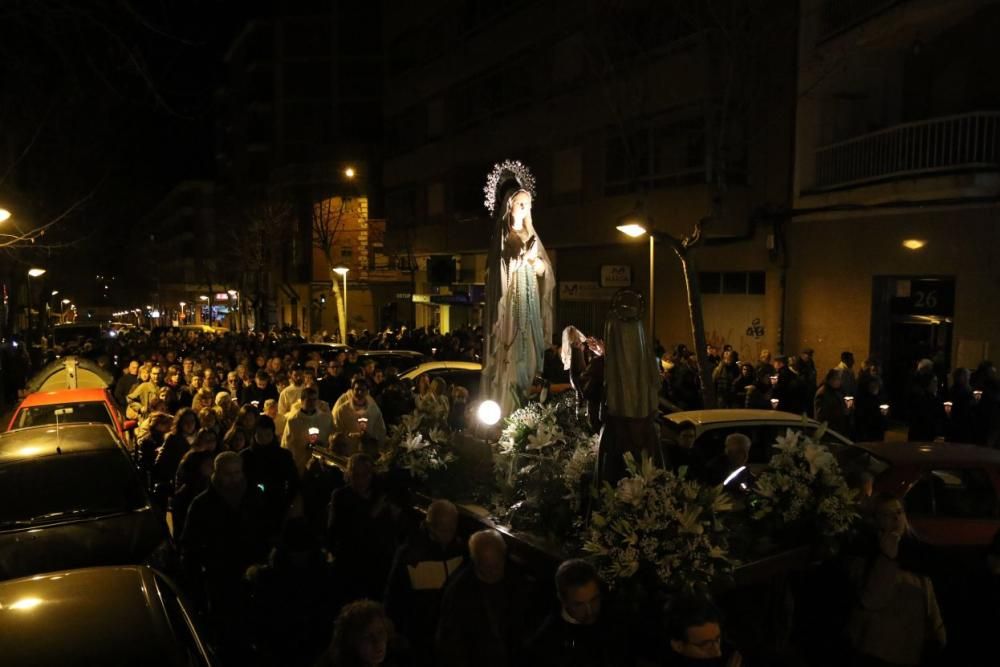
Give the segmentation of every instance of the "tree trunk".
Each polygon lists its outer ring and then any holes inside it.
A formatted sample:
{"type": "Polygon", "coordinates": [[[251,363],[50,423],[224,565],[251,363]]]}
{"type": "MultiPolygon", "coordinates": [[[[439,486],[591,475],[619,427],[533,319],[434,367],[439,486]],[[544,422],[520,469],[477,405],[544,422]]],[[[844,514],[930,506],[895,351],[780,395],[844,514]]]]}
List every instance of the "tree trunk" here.
{"type": "Polygon", "coordinates": [[[699,278],[693,255],[693,248],[685,248],[678,243],[671,241],[671,246],[678,257],[684,275],[690,320],[691,320],[692,334],[702,385],[702,395],[705,408],[713,408],[717,406],[712,371],[708,363],[707,348],[699,278]]]}
{"type": "Polygon", "coordinates": [[[345,314],[343,296],[341,292],[340,276],[335,274],[331,282],[332,288],[338,320],[340,337],[340,342],[346,344],[347,340],[347,323],[345,314]]]}

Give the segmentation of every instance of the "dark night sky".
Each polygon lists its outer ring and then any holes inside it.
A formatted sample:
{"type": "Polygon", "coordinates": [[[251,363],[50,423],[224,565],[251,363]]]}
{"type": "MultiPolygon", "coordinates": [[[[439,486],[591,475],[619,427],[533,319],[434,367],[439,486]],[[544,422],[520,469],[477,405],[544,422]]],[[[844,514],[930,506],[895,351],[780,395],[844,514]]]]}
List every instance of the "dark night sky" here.
{"type": "Polygon", "coordinates": [[[0,118],[8,132],[8,154],[17,156],[37,133],[37,137],[5,188],[15,187],[31,204],[39,220],[47,220],[90,193],[85,206],[46,238],[58,242],[83,238],[72,250],[44,251],[29,260],[25,252],[15,261],[44,261],[53,268],[52,283],[66,282],[97,269],[114,270],[125,262],[149,262],[124,253],[129,234],[145,214],[181,179],[213,177],[214,132],[211,97],[223,79],[223,54],[235,33],[250,14],[251,3],[215,0],[163,0],[159,2],[104,0],[82,3],[53,0],[34,0],[11,4],[12,11],[0,25],[0,93],[5,98],[0,118]]]}

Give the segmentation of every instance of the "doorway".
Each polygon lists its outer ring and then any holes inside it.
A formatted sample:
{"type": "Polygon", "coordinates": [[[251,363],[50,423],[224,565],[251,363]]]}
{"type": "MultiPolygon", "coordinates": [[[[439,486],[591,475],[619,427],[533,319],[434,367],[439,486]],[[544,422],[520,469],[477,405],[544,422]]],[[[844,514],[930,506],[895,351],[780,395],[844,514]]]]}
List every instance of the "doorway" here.
{"type": "Polygon", "coordinates": [[[941,388],[946,387],[947,376],[951,369],[955,281],[953,277],[875,276],[874,280],[871,340],[871,353],[882,365],[885,390],[891,403],[902,408],[906,401],[908,386],[920,359],[931,359],[941,388]]]}

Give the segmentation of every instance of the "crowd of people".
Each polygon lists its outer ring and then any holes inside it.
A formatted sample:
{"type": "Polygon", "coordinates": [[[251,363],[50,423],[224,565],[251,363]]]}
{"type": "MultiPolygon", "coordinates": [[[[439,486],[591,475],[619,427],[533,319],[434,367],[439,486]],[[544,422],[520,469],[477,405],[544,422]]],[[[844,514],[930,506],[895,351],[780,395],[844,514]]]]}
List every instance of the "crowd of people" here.
{"type": "MultiPolygon", "coordinates": [[[[556,572],[555,612],[547,613],[552,595],[508,559],[505,539],[497,531],[481,530],[461,540],[458,509],[448,500],[436,500],[421,515],[408,497],[376,472],[376,459],[389,428],[423,399],[447,405],[453,427],[463,427],[468,392],[436,380],[407,386],[394,370],[347,350],[327,357],[299,353],[297,346],[258,336],[214,336],[166,331],[158,337],[123,336],[101,356],[103,362],[117,357],[123,368],[112,389],[128,417],[137,421],[134,452],[155,501],[167,512],[179,553],[178,580],[202,609],[225,659],[242,664],[424,665],[596,665],[675,664],[694,657],[722,659],[721,614],[709,598],[693,597],[662,618],[663,629],[674,628],[671,642],[662,645],[630,641],[628,616],[608,611],[607,587],[593,566],[582,560],[567,561],[556,572]],[[319,444],[347,457],[342,480],[312,459],[310,448],[319,444]]],[[[410,344],[437,358],[473,359],[478,341],[471,330],[448,336],[410,334],[410,344]]],[[[396,345],[385,331],[365,343],[376,346],[396,345]]],[[[739,656],[727,650],[726,664],[739,664],[739,656]]]]}
{"type": "MultiPolygon", "coordinates": [[[[462,539],[457,507],[443,498],[418,511],[407,494],[378,472],[376,462],[390,428],[423,399],[447,406],[453,428],[465,426],[469,392],[435,379],[408,386],[395,369],[348,350],[327,356],[301,353],[295,339],[262,334],[217,336],[169,331],[120,336],[97,354],[97,363],[119,373],[112,390],[128,417],[136,421],[134,453],[155,501],[167,513],[179,554],[175,577],[203,612],[224,660],[237,664],[406,665],[579,665],[583,666],[740,665],[744,658],[722,638],[723,618],[716,604],[704,594],[677,596],[651,614],[623,606],[589,562],[573,559],[559,565],[551,585],[511,560],[502,534],[482,529],[462,539]],[[319,445],[346,457],[344,472],[325,470],[310,451],[319,445]]],[[[859,655],[910,665],[914,642],[943,644],[944,632],[924,567],[908,555],[918,550],[897,500],[867,500],[866,528],[839,573],[858,601],[845,629],[859,655]],[[921,635],[905,636],[916,616],[898,612],[922,593],[921,635]],[[908,586],[887,586],[901,571],[911,574],[908,586]]],[[[878,366],[869,360],[855,377],[850,353],[819,384],[809,349],[793,359],[762,354],[755,365],[740,363],[734,350],[724,348],[718,357],[710,353],[716,396],[723,407],[771,407],[809,414],[854,437],[877,434],[866,395],[879,407],[885,401],[878,366]]],[[[993,442],[989,409],[1000,401],[995,368],[984,363],[973,375],[956,371],[951,387],[940,391],[933,368],[922,363],[914,372],[913,393],[928,396],[924,411],[940,418],[926,438],[956,429],[971,441],[993,442]]],[[[587,407],[593,425],[600,426],[601,341],[571,332],[546,351],[544,381],[570,384],[587,407]]],[[[402,329],[358,337],[354,342],[376,349],[415,349],[437,359],[476,359],[481,341],[473,328],[448,335],[402,329]]],[[[682,346],[661,358],[664,410],[701,408],[700,379],[695,355],[682,346]]],[[[674,460],[714,485],[747,461],[749,438],[732,434],[719,461],[674,460]]],[[[996,591],[1000,566],[984,580],[996,591]]],[[[993,550],[1000,564],[1000,543],[993,550]]]]}

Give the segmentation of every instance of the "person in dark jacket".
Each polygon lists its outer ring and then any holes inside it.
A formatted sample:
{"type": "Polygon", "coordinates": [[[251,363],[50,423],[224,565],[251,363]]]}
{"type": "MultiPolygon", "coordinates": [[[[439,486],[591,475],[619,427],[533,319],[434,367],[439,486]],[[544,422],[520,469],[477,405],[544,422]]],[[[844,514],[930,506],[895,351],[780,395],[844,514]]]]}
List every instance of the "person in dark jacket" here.
{"type": "Polygon", "coordinates": [[[346,602],[362,598],[377,599],[384,594],[389,571],[395,551],[395,529],[389,500],[374,478],[375,465],[372,458],[365,453],[353,454],[348,461],[346,476],[347,485],[337,489],[331,494],[327,527],[328,546],[333,554],[335,571],[342,601],[346,602]]]}
{"type": "Polygon", "coordinates": [[[827,423],[829,427],[839,433],[850,434],[850,416],[841,389],[841,371],[832,368],[826,375],[823,385],[817,390],[814,400],[814,411],[815,417],[818,421],[827,423]]]}
{"type": "Polygon", "coordinates": [[[175,415],[173,425],[162,446],[157,452],[153,468],[154,497],[165,504],[174,491],[174,484],[176,472],[181,459],[195,442],[201,425],[197,414],[191,408],[183,408],[175,415]]]}
{"type": "Polygon", "coordinates": [[[943,416],[943,405],[937,396],[937,377],[932,373],[917,373],[911,386],[908,404],[910,410],[908,440],[912,442],[932,442],[941,431],[943,416]]]}
{"type": "Polygon", "coordinates": [[[446,500],[435,500],[428,508],[425,522],[397,551],[391,568],[385,596],[386,610],[401,634],[409,639],[413,657],[417,665],[433,665],[434,636],[437,626],[443,592],[447,583],[466,561],[464,544],[457,539],[458,511],[454,504],[446,500]]]}
{"type": "Polygon", "coordinates": [[[771,397],[779,400],[778,409],[790,413],[801,415],[806,412],[806,402],[804,398],[801,380],[789,365],[786,355],[780,355],[774,358],[774,365],[776,369],[777,380],[772,389],[771,397]]]}
{"type": "Polygon", "coordinates": [[[975,411],[976,403],[970,383],[969,370],[964,368],[956,368],[952,375],[952,384],[948,392],[948,400],[951,404],[950,410],[946,411],[945,428],[945,436],[947,441],[961,443],[975,443],[975,411]]]}
{"type": "Polygon", "coordinates": [[[445,589],[436,637],[435,664],[439,667],[513,667],[522,665],[521,655],[528,625],[529,595],[525,581],[518,573],[508,566],[506,548],[503,538],[496,530],[484,530],[473,534],[469,541],[469,550],[473,566],[460,572],[445,589]]]}
{"type": "Polygon", "coordinates": [[[600,576],[592,564],[582,559],[564,561],[557,570],[555,578],[559,609],[549,614],[538,631],[528,642],[526,648],[526,664],[535,667],[629,667],[636,664],[632,644],[629,640],[625,625],[620,617],[605,610],[605,588],[600,576]]]}
{"type": "Polygon", "coordinates": [[[249,404],[258,410],[263,410],[264,403],[269,399],[278,400],[279,396],[278,390],[272,382],[270,377],[265,370],[258,370],[255,376],[254,383],[244,388],[243,395],[243,400],[245,404],[249,404]]]}
{"type": "Polygon", "coordinates": [[[753,366],[749,361],[744,361],[739,363],[739,374],[734,381],[731,389],[733,396],[733,403],[732,407],[737,408],[747,407],[747,397],[748,389],[752,389],[756,382],[756,378],[753,366]]]}
{"type": "Polygon", "coordinates": [[[288,450],[281,447],[278,439],[275,435],[274,421],[265,415],[258,418],[254,439],[240,454],[248,484],[258,489],[262,495],[264,522],[268,535],[275,535],[284,521],[292,500],[299,492],[299,476],[292,453],[288,450]]]}
{"type": "Polygon", "coordinates": [[[232,452],[222,452],[214,461],[210,486],[192,501],[180,542],[182,562],[191,580],[204,587],[210,613],[217,614],[231,623],[238,623],[238,619],[228,614],[240,614],[244,598],[242,580],[249,566],[263,558],[267,545],[261,530],[259,494],[247,485],[240,456],[232,452]]]}
{"type": "Polygon", "coordinates": [[[808,398],[805,402],[807,409],[808,416],[813,417],[814,406],[812,400],[816,393],[818,386],[817,370],[813,357],[815,351],[811,348],[805,348],[800,352],[797,362],[798,371],[803,385],[803,394],[808,398]]]}
{"type": "Polygon", "coordinates": [[[123,374],[118,379],[115,384],[114,391],[114,396],[120,407],[124,408],[127,403],[127,397],[135,387],[138,380],[139,362],[133,358],[124,370],[123,374]]]}
{"type": "Polygon", "coordinates": [[[136,462],[143,475],[147,488],[152,492],[153,484],[154,466],[158,450],[163,446],[166,437],[174,425],[174,416],[164,412],[154,412],[148,418],[147,431],[137,443],[135,452],[136,462]]]}
{"type": "Polygon", "coordinates": [[[182,456],[176,472],[174,485],[175,491],[170,500],[170,506],[173,523],[173,533],[178,536],[182,534],[189,506],[193,499],[208,487],[218,446],[218,438],[212,430],[201,429],[192,447],[182,456]]]}
{"type": "Polygon", "coordinates": [[[715,366],[713,373],[713,380],[715,387],[716,398],[719,408],[726,408],[741,407],[736,392],[736,383],[741,373],[738,363],[738,354],[733,350],[725,350],[721,362],[715,366]]]}
{"type": "Polygon", "coordinates": [[[853,439],[862,442],[875,442],[884,440],[887,417],[881,413],[882,398],[880,394],[881,383],[877,378],[869,375],[858,381],[858,387],[859,394],[854,400],[854,428],[853,439]]]}

